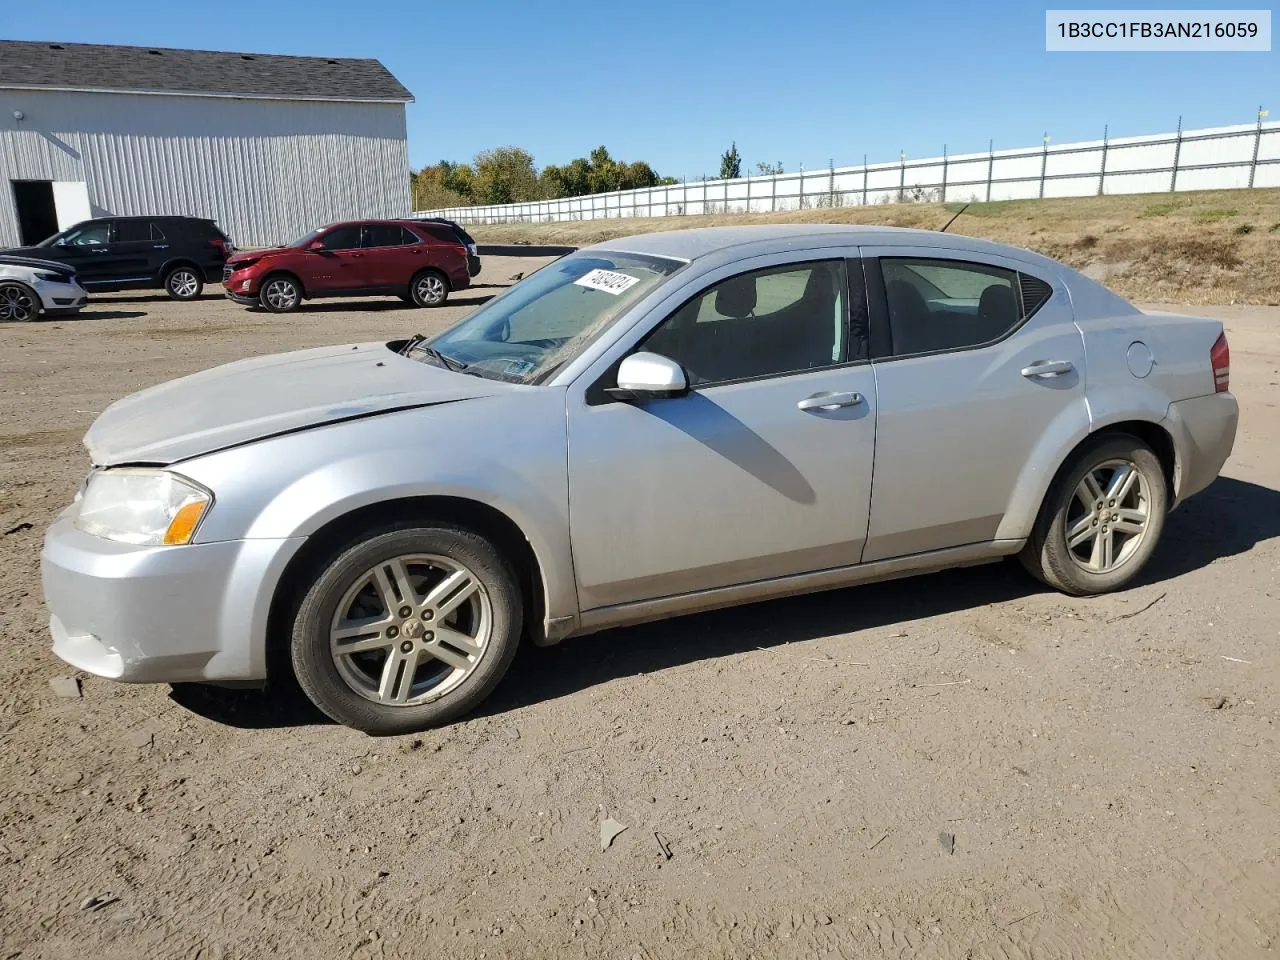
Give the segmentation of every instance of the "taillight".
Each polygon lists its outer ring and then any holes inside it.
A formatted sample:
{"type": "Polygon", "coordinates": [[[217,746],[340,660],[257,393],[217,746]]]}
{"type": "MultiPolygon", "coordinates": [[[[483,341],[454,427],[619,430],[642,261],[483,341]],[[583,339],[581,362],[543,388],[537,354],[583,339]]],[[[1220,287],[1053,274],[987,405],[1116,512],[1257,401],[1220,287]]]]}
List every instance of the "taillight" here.
{"type": "Polygon", "coordinates": [[[1213,371],[1216,392],[1225,392],[1229,390],[1230,372],[1230,352],[1228,342],[1224,331],[1219,337],[1211,349],[1210,358],[1213,371]]]}

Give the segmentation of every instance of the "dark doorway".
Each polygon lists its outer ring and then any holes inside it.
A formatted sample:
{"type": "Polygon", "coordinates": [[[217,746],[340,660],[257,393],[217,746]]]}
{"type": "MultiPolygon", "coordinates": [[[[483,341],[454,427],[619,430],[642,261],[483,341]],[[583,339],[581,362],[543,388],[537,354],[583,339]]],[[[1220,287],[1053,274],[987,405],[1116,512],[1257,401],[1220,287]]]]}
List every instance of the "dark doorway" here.
{"type": "Polygon", "coordinates": [[[52,181],[28,180],[15,180],[12,184],[22,245],[34,245],[56,233],[58,228],[52,181]]]}

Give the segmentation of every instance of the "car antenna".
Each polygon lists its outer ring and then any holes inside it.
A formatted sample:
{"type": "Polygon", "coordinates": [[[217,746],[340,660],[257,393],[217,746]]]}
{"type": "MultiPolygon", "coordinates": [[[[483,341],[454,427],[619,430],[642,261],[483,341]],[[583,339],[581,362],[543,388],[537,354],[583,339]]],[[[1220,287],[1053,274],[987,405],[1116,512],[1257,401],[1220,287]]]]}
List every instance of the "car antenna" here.
{"type": "Polygon", "coordinates": [[[960,210],[956,212],[946,224],[941,228],[940,233],[945,233],[960,215],[964,213],[971,204],[972,201],[965,203],[960,210]]]}

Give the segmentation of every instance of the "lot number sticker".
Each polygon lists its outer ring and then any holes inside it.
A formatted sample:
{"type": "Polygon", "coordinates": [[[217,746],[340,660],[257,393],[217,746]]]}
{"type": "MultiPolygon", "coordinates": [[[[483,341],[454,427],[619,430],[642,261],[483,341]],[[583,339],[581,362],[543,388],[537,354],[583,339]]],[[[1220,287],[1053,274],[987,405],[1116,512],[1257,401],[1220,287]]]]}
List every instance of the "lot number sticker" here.
{"type": "Polygon", "coordinates": [[[596,268],[573,282],[575,284],[608,293],[617,296],[635,284],[639,282],[639,278],[630,276],[622,273],[596,268]]]}

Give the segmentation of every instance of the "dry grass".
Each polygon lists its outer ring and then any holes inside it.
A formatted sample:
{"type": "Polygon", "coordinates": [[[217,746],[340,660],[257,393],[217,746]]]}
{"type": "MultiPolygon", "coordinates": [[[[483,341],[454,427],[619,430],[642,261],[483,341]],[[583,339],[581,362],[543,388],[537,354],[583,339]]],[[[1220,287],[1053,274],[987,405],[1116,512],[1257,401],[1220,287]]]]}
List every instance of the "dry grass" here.
{"type": "MultiPolygon", "coordinates": [[[[1213,303],[1280,304],[1280,189],[1194,193],[973,203],[948,231],[1015,245],[1054,257],[1102,281],[1121,294],[1135,300],[1197,304],[1213,303]]],[[[483,226],[469,228],[482,243],[561,243],[582,245],[637,233],[708,226],[762,223],[850,223],[938,229],[961,207],[960,203],[880,205],[745,215],[741,214],[483,226]]]]}

